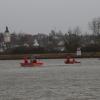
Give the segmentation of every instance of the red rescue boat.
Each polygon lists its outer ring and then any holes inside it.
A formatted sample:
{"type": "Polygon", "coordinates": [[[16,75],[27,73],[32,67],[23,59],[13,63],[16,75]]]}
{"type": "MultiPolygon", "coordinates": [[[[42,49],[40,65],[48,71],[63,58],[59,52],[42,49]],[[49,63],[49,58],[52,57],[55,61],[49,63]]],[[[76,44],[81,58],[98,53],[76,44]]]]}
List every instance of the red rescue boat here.
{"type": "Polygon", "coordinates": [[[81,63],[77,61],[73,62],[66,62],[67,61],[63,62],[66,64],[70,64],[81,63]]]}
{"type": "Polygon", "coordinates": [[[41,66],[45,63],[41,62],[38,62],[34,63],[21,63],[19,64],[23,67],[32,67],[41,66]]]}
{"type": "Polygon", "coordinates": [[[75,58],[68,58],[63,62],[66,64],[71,64],[80,63],[80,62],[75,60],[75,58]]]}

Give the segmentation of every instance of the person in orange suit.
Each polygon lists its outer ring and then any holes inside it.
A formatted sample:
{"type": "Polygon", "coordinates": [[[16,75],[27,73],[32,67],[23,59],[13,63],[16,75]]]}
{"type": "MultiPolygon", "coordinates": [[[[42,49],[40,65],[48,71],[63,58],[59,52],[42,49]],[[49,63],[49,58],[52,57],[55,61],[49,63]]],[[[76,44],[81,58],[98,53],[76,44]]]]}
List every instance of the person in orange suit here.
{"type": "Polygon", "coordinates": [[[27,64],[28,62],[28,60],[26,56],[24,59],[24,63],[27,64]]]}

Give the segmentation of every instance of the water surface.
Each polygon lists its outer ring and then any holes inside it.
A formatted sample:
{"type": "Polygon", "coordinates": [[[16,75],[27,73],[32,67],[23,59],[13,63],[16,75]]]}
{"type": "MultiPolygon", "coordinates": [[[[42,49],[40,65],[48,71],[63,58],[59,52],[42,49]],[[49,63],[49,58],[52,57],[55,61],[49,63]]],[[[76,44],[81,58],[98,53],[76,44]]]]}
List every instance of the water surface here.
{"type": "Polygon", "coordinates": [[[1,60],[0,63],[0,100],[100,100],[100,60],[96,58],[97,59],[77,59],[77,60],[82,62],[80,64],[66,65],[64,63],[64,59],[44,59],[41,61],[45,62],[44,66],[40,67],[29,68],[25,68],[21,67],[19,63],[22,61],[18,60],[1,60]]]}

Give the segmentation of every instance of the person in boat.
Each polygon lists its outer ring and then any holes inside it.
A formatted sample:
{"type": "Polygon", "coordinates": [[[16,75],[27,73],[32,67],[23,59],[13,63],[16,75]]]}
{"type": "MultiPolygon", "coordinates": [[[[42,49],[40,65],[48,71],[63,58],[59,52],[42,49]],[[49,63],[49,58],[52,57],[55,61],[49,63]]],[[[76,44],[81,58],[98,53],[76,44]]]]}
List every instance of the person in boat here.
{"type": "Polygon", "coordinates": [[[66,63],[75,63],[75,58],[70,56],[67,56],[67,58],[65,62],[66,63]]]}
{"type": "Polygon", "coordinates": [[[24,59],[24,63],[27,64],[28,62],[28,60],[26,56],[24,59]]]}
{"type": "Polygon", "coordinates": [[[30,61],[30,63],[36,63],[37,61],[36,57],[35,56],[31,56],[30,61]]]}
{"type": "Polygon", "coordinates": [[[65,63],[69,63],[70,61],[70,56],[67,56],[65,63]]]}

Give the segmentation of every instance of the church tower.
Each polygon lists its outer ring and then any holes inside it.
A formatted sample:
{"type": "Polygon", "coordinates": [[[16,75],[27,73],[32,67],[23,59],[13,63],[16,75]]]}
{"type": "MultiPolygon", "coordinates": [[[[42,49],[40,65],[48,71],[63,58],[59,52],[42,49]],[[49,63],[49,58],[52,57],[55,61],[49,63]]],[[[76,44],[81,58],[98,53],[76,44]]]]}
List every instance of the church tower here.
{"type": "Polygon", "coordinates": [[[5,43],[9,43],[11,41],[10,36],[10,34],[7,26],[6,25],[6,29],[4,33],[4,41],[5,43]]]}
{"type": "Polygon", "coordinates": [[[11,39],[8,27],[6,25],[6,29],[4,33],[4,38],[5,48],[8,49],[10,48],[10,45],[11,39]]]}

